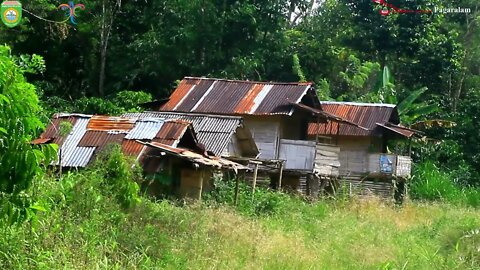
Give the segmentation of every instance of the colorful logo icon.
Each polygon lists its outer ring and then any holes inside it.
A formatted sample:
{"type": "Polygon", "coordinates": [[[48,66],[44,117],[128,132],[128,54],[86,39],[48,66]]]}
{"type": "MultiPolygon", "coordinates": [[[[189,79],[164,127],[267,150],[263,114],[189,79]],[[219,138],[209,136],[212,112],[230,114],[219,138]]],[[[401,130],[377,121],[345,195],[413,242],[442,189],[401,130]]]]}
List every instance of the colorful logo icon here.
{"type": "Polygon", "coordinates": [[[22,6],[20,2],[18,1],[6,1],[1,4],[1,18],[3,23],[8,27],[13,27],[17,26],[20,22],[22,17],[22,6]]]}
{"type": "Polygon", "coordinates": [[[381,6],[381,9],[379,9],[379,13],[383,16],[386,16],[390,14],[397,13],[403,14],[410,13],[424,13],[422,14],[428,13],[432,13],[432,10],[426,9],[421,10],[419,9],[415,10],[411,9],[405,9],[399,8],[391,4],[385,2],[385,0],[373,0],[374,3],[381,6]]]}
{"type": "Polygon", "coordinates": [[[58,6],[58,9],[61,9],[68,12],[66,12],[67,19],[65,20],[66,22],[69,18],[70,20],[70,22],[75,25],[77,24],[76,20],[77,14],[77,9],[85,10],[85,6],[82,4],[74,4],[73,1],[69,1],[69,3],[67,4],[62,4],[58,6]]]}

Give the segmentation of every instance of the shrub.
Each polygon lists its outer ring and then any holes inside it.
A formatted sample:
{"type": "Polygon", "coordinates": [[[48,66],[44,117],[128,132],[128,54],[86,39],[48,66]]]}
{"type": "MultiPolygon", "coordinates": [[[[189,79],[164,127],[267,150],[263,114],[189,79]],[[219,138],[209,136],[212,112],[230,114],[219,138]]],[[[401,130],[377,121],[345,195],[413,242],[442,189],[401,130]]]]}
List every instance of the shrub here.
{"type": "Polygon", "coordinates": [[[142,180],[139,166],[133,161],[123,155],[121,148],[118,144],[112,144],[107,146],[105,150],[100,154],[94,164],[93,169],[101,171],[105,180],[104,184],[104,188],[111,191],[116,197],[119,203],[127,208],[131,207],[140,202],[140,198],[139,193],[140,189],[137,182],[142,180]]]}
{"type": "MultiPolygon", "coordinates": [[[[291,199],[289,195],[269,189],[261,187],[257,187],[254,194],[252,192],[252,187],[241,181],[239,185],[238,203],[235,207],[243,213],[251,216],[270,215],[278,214],[285,211],[291,199]]],[[[234,205],[235,189],[236,181],[225,181],[220,178],[214,179],[215,185],[215,189],[207,198],[207,202],[211,204],[221,204],[234,205]]]]}

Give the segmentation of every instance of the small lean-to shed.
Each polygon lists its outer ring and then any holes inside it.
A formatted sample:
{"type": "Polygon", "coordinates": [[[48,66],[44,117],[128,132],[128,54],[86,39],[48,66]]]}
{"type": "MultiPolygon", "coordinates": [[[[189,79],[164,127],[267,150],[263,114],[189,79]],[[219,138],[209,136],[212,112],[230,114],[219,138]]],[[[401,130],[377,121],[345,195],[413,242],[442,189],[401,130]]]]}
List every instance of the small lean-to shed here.
{"type": "Polygon", "coordinates": [[[191,123],[199,142],[203,144],[206,148],[217,156],[230,157],[257,158],[259,152],[251,133],[244,123],[242,117],[238,116],[219,115],[196,113],[162,112],[148,111],[140,113],[129,113],[122,115],[125,117],[130,117],[142,119],[148,118],[177,119],[186,121],[191,123]]]}
{"type": "Polygon", "coordinates": [[[83,168],[92,163],[97,155],[103,151],[108,144],[120,144],[124,154],[135,158],[143,168],[146,175],[153,175],[166,172],[165,176],[172,180],[172,190],[179,195],[191,195],[180,191],[191,181],[209,184],[211,173],[216,169],[239,171],[247,168],[239,164],[208,154],[208,150],[199,144],[191,123],[183,120],[174,119],[168,120],[160,118],[144,118],[97,116],[77,114],[56,114],[44,133],[32,143],[55,143],[59,145],[58,159],[53,165],[65,168],[83,168]],[[67,122],[71,124],[71,130],[62,131],[62,122],[67,122]],[[161,151],[156,151],[160,147],[166,148],[161,151]]]}
{"type": "Polygon", "coordinates": [[[400,125],[400,118],[396,106],[389,104],[356,103],[352,102],[321,102],[322,108],[327,113],[343,118],[365,128],[364,129],[350,125],[336,122],[320,123],[310,123],[308,133],[310,138],[318,137],[321,141],[335,145],[340,148],[339,155],[340,166],[339,175],[349,187],[365,187],[375,193],[387,196],[392,196],[394,182],[398,181],[402,182],[410,177],[411,165],[411,159],[408,152],[404,155],[387,153],[387,147],[390,140],[409,140],[415,135],[415,131],[400,125]]]}

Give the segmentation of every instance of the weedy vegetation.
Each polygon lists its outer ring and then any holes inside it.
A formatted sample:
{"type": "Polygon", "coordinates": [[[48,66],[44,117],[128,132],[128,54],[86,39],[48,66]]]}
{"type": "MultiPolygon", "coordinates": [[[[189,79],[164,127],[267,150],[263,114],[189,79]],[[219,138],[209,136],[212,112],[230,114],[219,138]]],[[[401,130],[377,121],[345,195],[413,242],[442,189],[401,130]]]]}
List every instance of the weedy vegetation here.
{"type": "Polygon", "coordinates": [[[95,166],[83,171],[66,173],[58,180],[48,176],[36,180],[36,191],[33,199],[45,209],[30,222],[18,223],[12,226],[2,222],[0,241],[0,269],[7,269],[478,269],[480,265],[480,210],[471,206],[453,204],[447,201],[427,202],[408,201],[399,207],[374,198],[344,198],[308,202],[301,198],[260,188],[253,195],[249,186],[241,184],[238,205],[233,204],[235,184],[216,179],[216,189],[201,202],[185,204],[181,201],[164,200],[156,201],[139,194],[138,181],[142,180],[139,171],[132,168],[132,161],[122,156],[118,147],[113,146],[109,155],[102,155],[95,166]]]}

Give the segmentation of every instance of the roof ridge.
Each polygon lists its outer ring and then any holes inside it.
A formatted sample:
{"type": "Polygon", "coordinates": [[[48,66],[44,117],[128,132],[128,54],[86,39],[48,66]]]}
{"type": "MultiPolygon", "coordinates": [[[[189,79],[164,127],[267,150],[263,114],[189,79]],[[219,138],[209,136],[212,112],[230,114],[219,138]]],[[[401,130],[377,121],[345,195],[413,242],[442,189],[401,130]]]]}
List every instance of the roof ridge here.
{"type": "Polygon", "coordinates": [[[386,103],[375,103],[357,102],[350,102],[332,101],[321,101],[321,105],[330,105],[328,104],[335,105],[348,105],[352,106],[377,107],[386,107],[393,108],[397,106],[398,105],[386,103]]]}
{"type": "Polygon", "coordinates": [[[145,114],[152,113],[163,114],[161,113],[170,114],[184,115],[193,116],[198,116],[216,118],[222,118],[239,119],[243,119],[243,117],[239,115],[232,115],[214,114],[210,113],[194,112],[190,112],[170,111],[143,111],[145,112],[130,113],[126,113],[127,115],[130,114],[145,114]]]}
{"type": "Polygon", "coordinates": [[[233,82],[245,83],[256,84],[262,84],[283,85],[305,85],[305,86],[315,84],[312,82],[283,82],[263,81],[254,81],[244,80],[228,79],[216,78],[202,77],[186,76],[182,79],[187,79],[208,80],[220,81],[233,82]]]}

